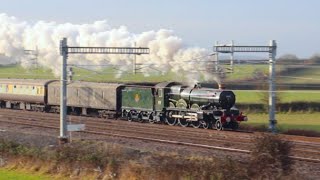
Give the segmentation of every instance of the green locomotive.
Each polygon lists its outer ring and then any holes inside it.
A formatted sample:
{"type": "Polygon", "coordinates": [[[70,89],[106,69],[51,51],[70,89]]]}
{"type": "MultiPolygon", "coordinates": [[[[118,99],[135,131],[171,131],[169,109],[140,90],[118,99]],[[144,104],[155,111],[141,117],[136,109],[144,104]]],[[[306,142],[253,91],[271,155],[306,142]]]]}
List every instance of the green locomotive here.
{"type": "Polygon", "coordinates": [[[219,130],[226,128],[237,129],[239,125],[240,121],[246,121],[247,117],[238,112],[240,111],[233,107],[235,103],[235,96],[233,92],[229,90],[222,89],[202,88],[198,86],[192,87],[185,86],[175,82],[165,82],[153,85],[125,85],[122,91],[121,116],[129,121],[136,120],[141,122],[144,121],[148,121],[152,123],[157,122],[164,122],[170,125],[179,125],[184,127],[191,126],[196,128],[200,127],[207,128],[214,127],[219,130]]]}

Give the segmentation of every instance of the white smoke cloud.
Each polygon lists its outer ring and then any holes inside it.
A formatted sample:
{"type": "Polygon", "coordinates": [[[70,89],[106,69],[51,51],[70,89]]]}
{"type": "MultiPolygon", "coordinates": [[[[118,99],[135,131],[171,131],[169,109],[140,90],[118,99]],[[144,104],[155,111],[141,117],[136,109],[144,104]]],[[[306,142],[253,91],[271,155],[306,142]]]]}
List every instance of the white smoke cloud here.
{"type": "MultiPolygon", "coordinates": [[[[34,49],[37,47],[39,52],[38,59],[39,65],[50,68],[58,76],[60,72],[60,67],[61,57],[59,53],[59,42],[64,37],[68,37],[68,46],[97,46],[120,47],[125,46],[133,47],[135,43],[137,47],[150,47],[150,55],[142,55],[137,57],[137,63],[148,64],[151,68],[140,69],[147,75],[154,69],[164,72],[171,71],[177,72],[188,71],[196,71],[196,67],[204,69],[205,63],[200,62],[195,64],[185,61],[196,60],[207,60],[208,50],[199,47],[187,48],[184,44],[181,38],[177,37],[172,30],[161,29],[156,31],[149,31],[138,34],[132,33],[128,31],[127,27],[123,26],[116,28],[110,27],[106,21],[97,21],[91,24],[74,24],[68,23],[60,24],[53,22],[39,21],[35,23],[29,23],[5,14],[0,14],[0,54],[9,61],[20,62],[25,67],[30,67],[30,61],[23,53],[23,49],[34,49]],[[201,59],[196,59],[199,57],[204,57],[201,59]]],[[[132,67],[132,62],[133,56],[125,55],[69,55],[68,64],[89,65],[97,65],[108,64],[116,66],[120,69],[129,71],[132,67]]],[[[198,78],[201,71],[194,78],[198,78]]]]}

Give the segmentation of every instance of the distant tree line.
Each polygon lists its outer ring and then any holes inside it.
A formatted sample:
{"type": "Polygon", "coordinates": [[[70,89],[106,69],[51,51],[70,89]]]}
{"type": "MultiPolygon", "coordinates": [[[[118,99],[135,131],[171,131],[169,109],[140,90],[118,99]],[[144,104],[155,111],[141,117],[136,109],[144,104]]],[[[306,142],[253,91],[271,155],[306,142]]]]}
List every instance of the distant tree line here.
{"type": "Polygon", "coordinates": [[[296,55],[292,54],[285,54],[277,59],[277,64],[294,65],[316,65],[316,64],[320,65],[320,54],[316,54],[310,57],[311,58],[304,59],[298,58],[296,55]]]}

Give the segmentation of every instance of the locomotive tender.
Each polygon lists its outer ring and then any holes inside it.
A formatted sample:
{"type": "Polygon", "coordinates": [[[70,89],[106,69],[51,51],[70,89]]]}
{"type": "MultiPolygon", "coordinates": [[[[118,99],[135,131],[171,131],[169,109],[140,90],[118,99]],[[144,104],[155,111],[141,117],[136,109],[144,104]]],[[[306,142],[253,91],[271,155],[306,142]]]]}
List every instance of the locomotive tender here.
{"type": "MultiPolygon", "coordinates": [[[[192,87],[185,86],[176,82],[148,83],[105,83],[83,82],[72,82],[67,87],[67,101],[68,113],[72,114],[93,116],[106,117],[119,117],[127,119],[129,121],[149,121],[150,123],[163,122],[172,125],[188,126],[208,128],[213,127],[219,130],[226,128],[237,129],[241,121],[246,121],[247,117],[241,114],[238,109],[234,108],[235,102],[235,95],[232,91],[223,89],[202,88],[198,86],[192,87]]],[[[60,83],[56,80],[6,79],[0,79],[0,107],[18,109],[46,112],[59,112],[60,94],[60,83]]]]}

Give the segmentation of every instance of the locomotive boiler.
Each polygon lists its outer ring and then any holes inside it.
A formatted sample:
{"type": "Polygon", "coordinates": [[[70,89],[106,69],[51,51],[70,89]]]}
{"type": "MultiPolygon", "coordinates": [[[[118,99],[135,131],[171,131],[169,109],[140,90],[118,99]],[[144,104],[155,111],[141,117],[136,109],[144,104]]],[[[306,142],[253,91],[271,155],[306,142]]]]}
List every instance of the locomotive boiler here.
{"type": "Polygon", "coordinates": [[[171,86],[172,100],[176,100],[179,101],[179,99],[184,100],[189,107],[192,108],[198,108],[211,106],[213,107],[225,109],[229,109],[234,106],[236,100],[235,95],[232,91],[228,90],[221,89],[203,88],[201,88],[198,84],[194,87],[188,87],[180,85],[171,86]]]}

